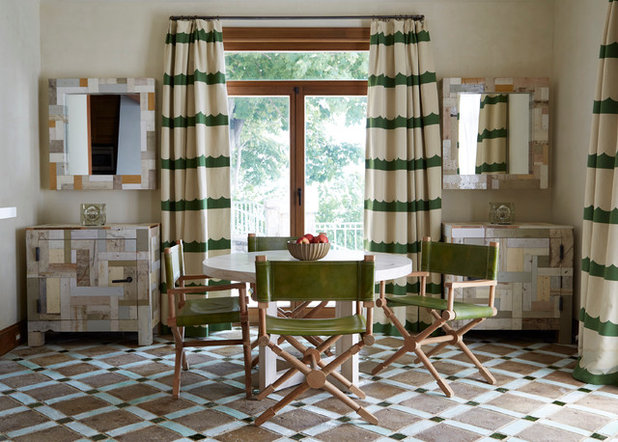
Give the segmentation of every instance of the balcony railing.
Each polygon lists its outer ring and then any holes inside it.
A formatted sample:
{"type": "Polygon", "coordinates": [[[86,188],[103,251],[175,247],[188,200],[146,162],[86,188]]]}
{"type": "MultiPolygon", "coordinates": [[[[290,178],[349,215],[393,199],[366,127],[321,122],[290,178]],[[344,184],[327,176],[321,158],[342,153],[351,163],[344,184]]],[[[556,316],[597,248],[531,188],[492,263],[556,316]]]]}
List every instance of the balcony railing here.
{"type": "Polygon", "coordinates": [[[360,222],[331,222],[329,223],[315,223],[316,231],[326,233],[333,249],[363,250],[363,224],[360,222]]]}
{"type": "MultiPolygon", "coordinates": [[[[232,234],[234,243],[233,248],[239,250],[246,250],[246,235],[249,233],[255,233],[258,235],[267,235],[266,226],[266,210],[264,204],[250,201],[232,201],[232,234]]],[[[363,250],[363,222],[320,222],[315,224],[315,232],[324,232],[328,236],[331,246],[335,250],[340,250],[344,249],[353,250],[363,250]]]]}
{"type": "Polygon", "coordinates": [[[264,205],[260,203],[249,201],[232,201],[232,231],[246,235],[248,233],[255,233],[258,235],[265,235],[265,212],[264,205]]]}

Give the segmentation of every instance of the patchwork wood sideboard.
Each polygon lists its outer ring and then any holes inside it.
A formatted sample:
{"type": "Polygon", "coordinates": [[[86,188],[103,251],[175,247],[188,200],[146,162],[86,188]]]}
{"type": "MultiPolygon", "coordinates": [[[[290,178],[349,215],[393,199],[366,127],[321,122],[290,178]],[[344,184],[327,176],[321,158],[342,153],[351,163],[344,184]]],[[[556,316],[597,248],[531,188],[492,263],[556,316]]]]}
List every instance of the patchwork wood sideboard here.
{"type": "Polygon", "coordinates": [[[44,344],[44,333],[49,330],[58,332],[105,331],[137,331],[139,345],[150,345],[153,340],[153,328],[159,323],[160,241],[159,224],[112,224],[104,226],[88,227],[76,225],[43,225],[26,228],[28,344],[32,346],[44,344]]]}
{"type": "MultiPolygon", "coordinates": [[[[558,330],[560,343],[572,343],[573,263],[573,227],[548,224],[524,224],[500,225],[485,223],[443,223],[443,235],[446,242],[487,245],[492,241],[499,242],[499,270],[495,304],[498,310],[497,316],[489,319],[478,325],[476,329],[531,330],[558,330]]],[[[488,289],[457,289],[457,296],[467,302],[486,303],[488,298],[488,289]]]]}

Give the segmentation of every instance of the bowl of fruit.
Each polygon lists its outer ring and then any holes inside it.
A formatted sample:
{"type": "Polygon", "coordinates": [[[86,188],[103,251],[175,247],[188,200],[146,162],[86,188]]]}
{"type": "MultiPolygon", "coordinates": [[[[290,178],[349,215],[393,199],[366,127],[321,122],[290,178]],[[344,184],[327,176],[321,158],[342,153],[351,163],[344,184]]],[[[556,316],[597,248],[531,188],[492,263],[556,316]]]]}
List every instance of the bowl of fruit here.
{"type": "Polygon", "coordinates": [[[315,236],[309,233],[308,233],[294,241],[289,241],[287,244],[288,250],[293,257],[299,260],[306,261],[315,261],[324,258],[329,251],[330,245],[328,238],[325,233],[320,233],[315,236]]]}

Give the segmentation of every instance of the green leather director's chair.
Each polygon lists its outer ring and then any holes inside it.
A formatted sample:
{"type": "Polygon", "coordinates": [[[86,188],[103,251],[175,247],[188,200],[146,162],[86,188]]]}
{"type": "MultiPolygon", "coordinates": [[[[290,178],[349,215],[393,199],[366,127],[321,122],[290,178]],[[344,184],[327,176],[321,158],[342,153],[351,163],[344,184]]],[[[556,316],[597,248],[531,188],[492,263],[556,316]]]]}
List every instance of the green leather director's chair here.
{"type": "Polygon", "coordinates": [[[403,346],[385,361],[374,368],[371,374],[376,374],[408,352],[414,352],[417,357],[415,363],[422,362],[435,379],[447,397],[452,397],[454,392],[434,367],[429,358],[449,344],[458,346],[477,368],[489,384],[495,384],[496,380],[474,355],[463,341],[463,335],[485,319],[496,315],[497,311],[494,305],[495,290],[497,283],[498,243],[493,242],[488,246],[433,242],[428,238],[424,238],[422,243],[420,271],[411,273],[408,277],[418,277],[420,284],[420,295],[387,295],[384,291],[384,282],[380,282],[380,296],[375,305],[381,307],[403,337],[403,346]],[[433,323],[420,333],[412,335],[397,318],[393,312],[392,308],[414,306],[426,309],[433,318],[433,323]],[[459,276],[464,277],[464,281],[445,283],[446,299],[425,296],[427,280],[430,273],[459,276]],[[489,287],[489,294],[486,306],[455,301],[455,288],[489,287]],[[447,324],[453,320],[470,320],[465,325],[456,330],[447,324]],[[441,328],[445,335],[431,337],[432,333],[441,328]],[[422,347],[429,344],[436,344],[426,354],[422,347]]]}
{"type": "Polygon", "coordinates": [[[186,347],[218,346],[227,345],[242,345],[244,358],[244,373],[246,398],[250,398],[252,394],[251,377],[251,349],[247,303],[246,283],[226,284],[207,286],[193,286],[185,287],[185,282],[191,280],[205,280],[209,278],[205,275],[185,275],[184,267],[183,244],[180,239],[175,246],[164,249],[167,289],[169,310],[167,324],[173,334],[175,345],[175,359],[173,389],[173,397],[178,398],[180,392],[181,372],[181,366],[185,371],[189,368],[185,352],[186,347]],[[201,326],[218,323],[240,323],[242,334],[241,339],[197,339],[185,341],[184,332],[187,326],[201,326]],[[211,293],[224,290],[233,290],[238,291],[238,296],[231,296],[207,298],[206,296],[196,298],[195,295],[211,293]]]}
{"type": "MultiPolygon", "coordinates": [[[[258,236],[253,233],[249,233],[247,238],[248,252],[258,252],[276,250],[287,250],[287,242],[294,241],[298,238],[294,236],[258,236]]],[[[278,316],[294,318],[303,316],[307,318],[314,317],[320,313],[327,305],[327,301],[323,301],[316,305],[310,308],[309,305],[311,301],[303,301],[298,303],[291,308],[285,308],[277,305],[278,316]]],[[[304,336],[312,345],[319,345],[321,339],[314,336],[304,336]]],[[[252,361],[252,367],[256,366],[260,356],[256,356],[252,361]]],[[[256,347],[258,343],[258,338],[252,342],[252,349],[256,347]]],[[[328,348],[325,352],[328,356],[333,355],[328,348]]],[[[283,338],[279,338],[279,344],[283,343],[283,338]]],[[[251,290],[254,291],[253,285],[251,290]]]]}
{"type": "Polygon", "coordinates": [[[329,379],[335,379],[362,400],[365,394],[336,370],[365,345],[373,345],[372,325],[374,298],[374,275],[375,265],[373,256],[366,256],[364,261],[267,261],[265,256],[256,256],[256,284],[259,313],[259,345],[268,347],[278,356],[286,360],[292,367],[259,394],[258,399],[265,398],[298,372],[304,374],[304,381],[273,406],[269,408],[256,419],[255,424],[260,425],[271,418],[281,409],[310,388],[325,390],[355,411],[367,422],[377,424],[377,418],[337,388],[329,379]],[[269,303],[280,301],[352,301],[356,303],[356,314],[334,318],[292,318],[266,315],[269,303]],[[361,339],[329,362],[322,359],[322,354],[343,336],[359,334],[361,339]],[[302,354],[298,358],[289,352],[277,342],[271,341],[271,335],[279,335],[297,351],[302,354]],[[325,340],[313,347],[307,347],[299,339],[304,336],[323,336],[325,340]],[[366,311],[366,316],[362,315],[363,307],[366,311]]]}

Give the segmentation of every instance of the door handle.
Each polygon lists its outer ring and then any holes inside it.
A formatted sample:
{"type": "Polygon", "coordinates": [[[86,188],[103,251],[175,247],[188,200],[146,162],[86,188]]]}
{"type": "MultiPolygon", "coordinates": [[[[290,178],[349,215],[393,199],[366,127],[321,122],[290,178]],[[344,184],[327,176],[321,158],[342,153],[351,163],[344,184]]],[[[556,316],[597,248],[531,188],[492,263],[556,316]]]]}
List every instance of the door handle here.
{"type": "Polygon", "coordinates": [[[111,282],[114,283],[129,283],[133,281],[132,276],[131,278],[130,276],[125,279],[112,280],[111,282]]]}
{"type": "Polygon", "coordinates": [[[301,206],[302,206],[302,188],[298,187],[300,188],[297,188],[298,205],[301,206]]]}

